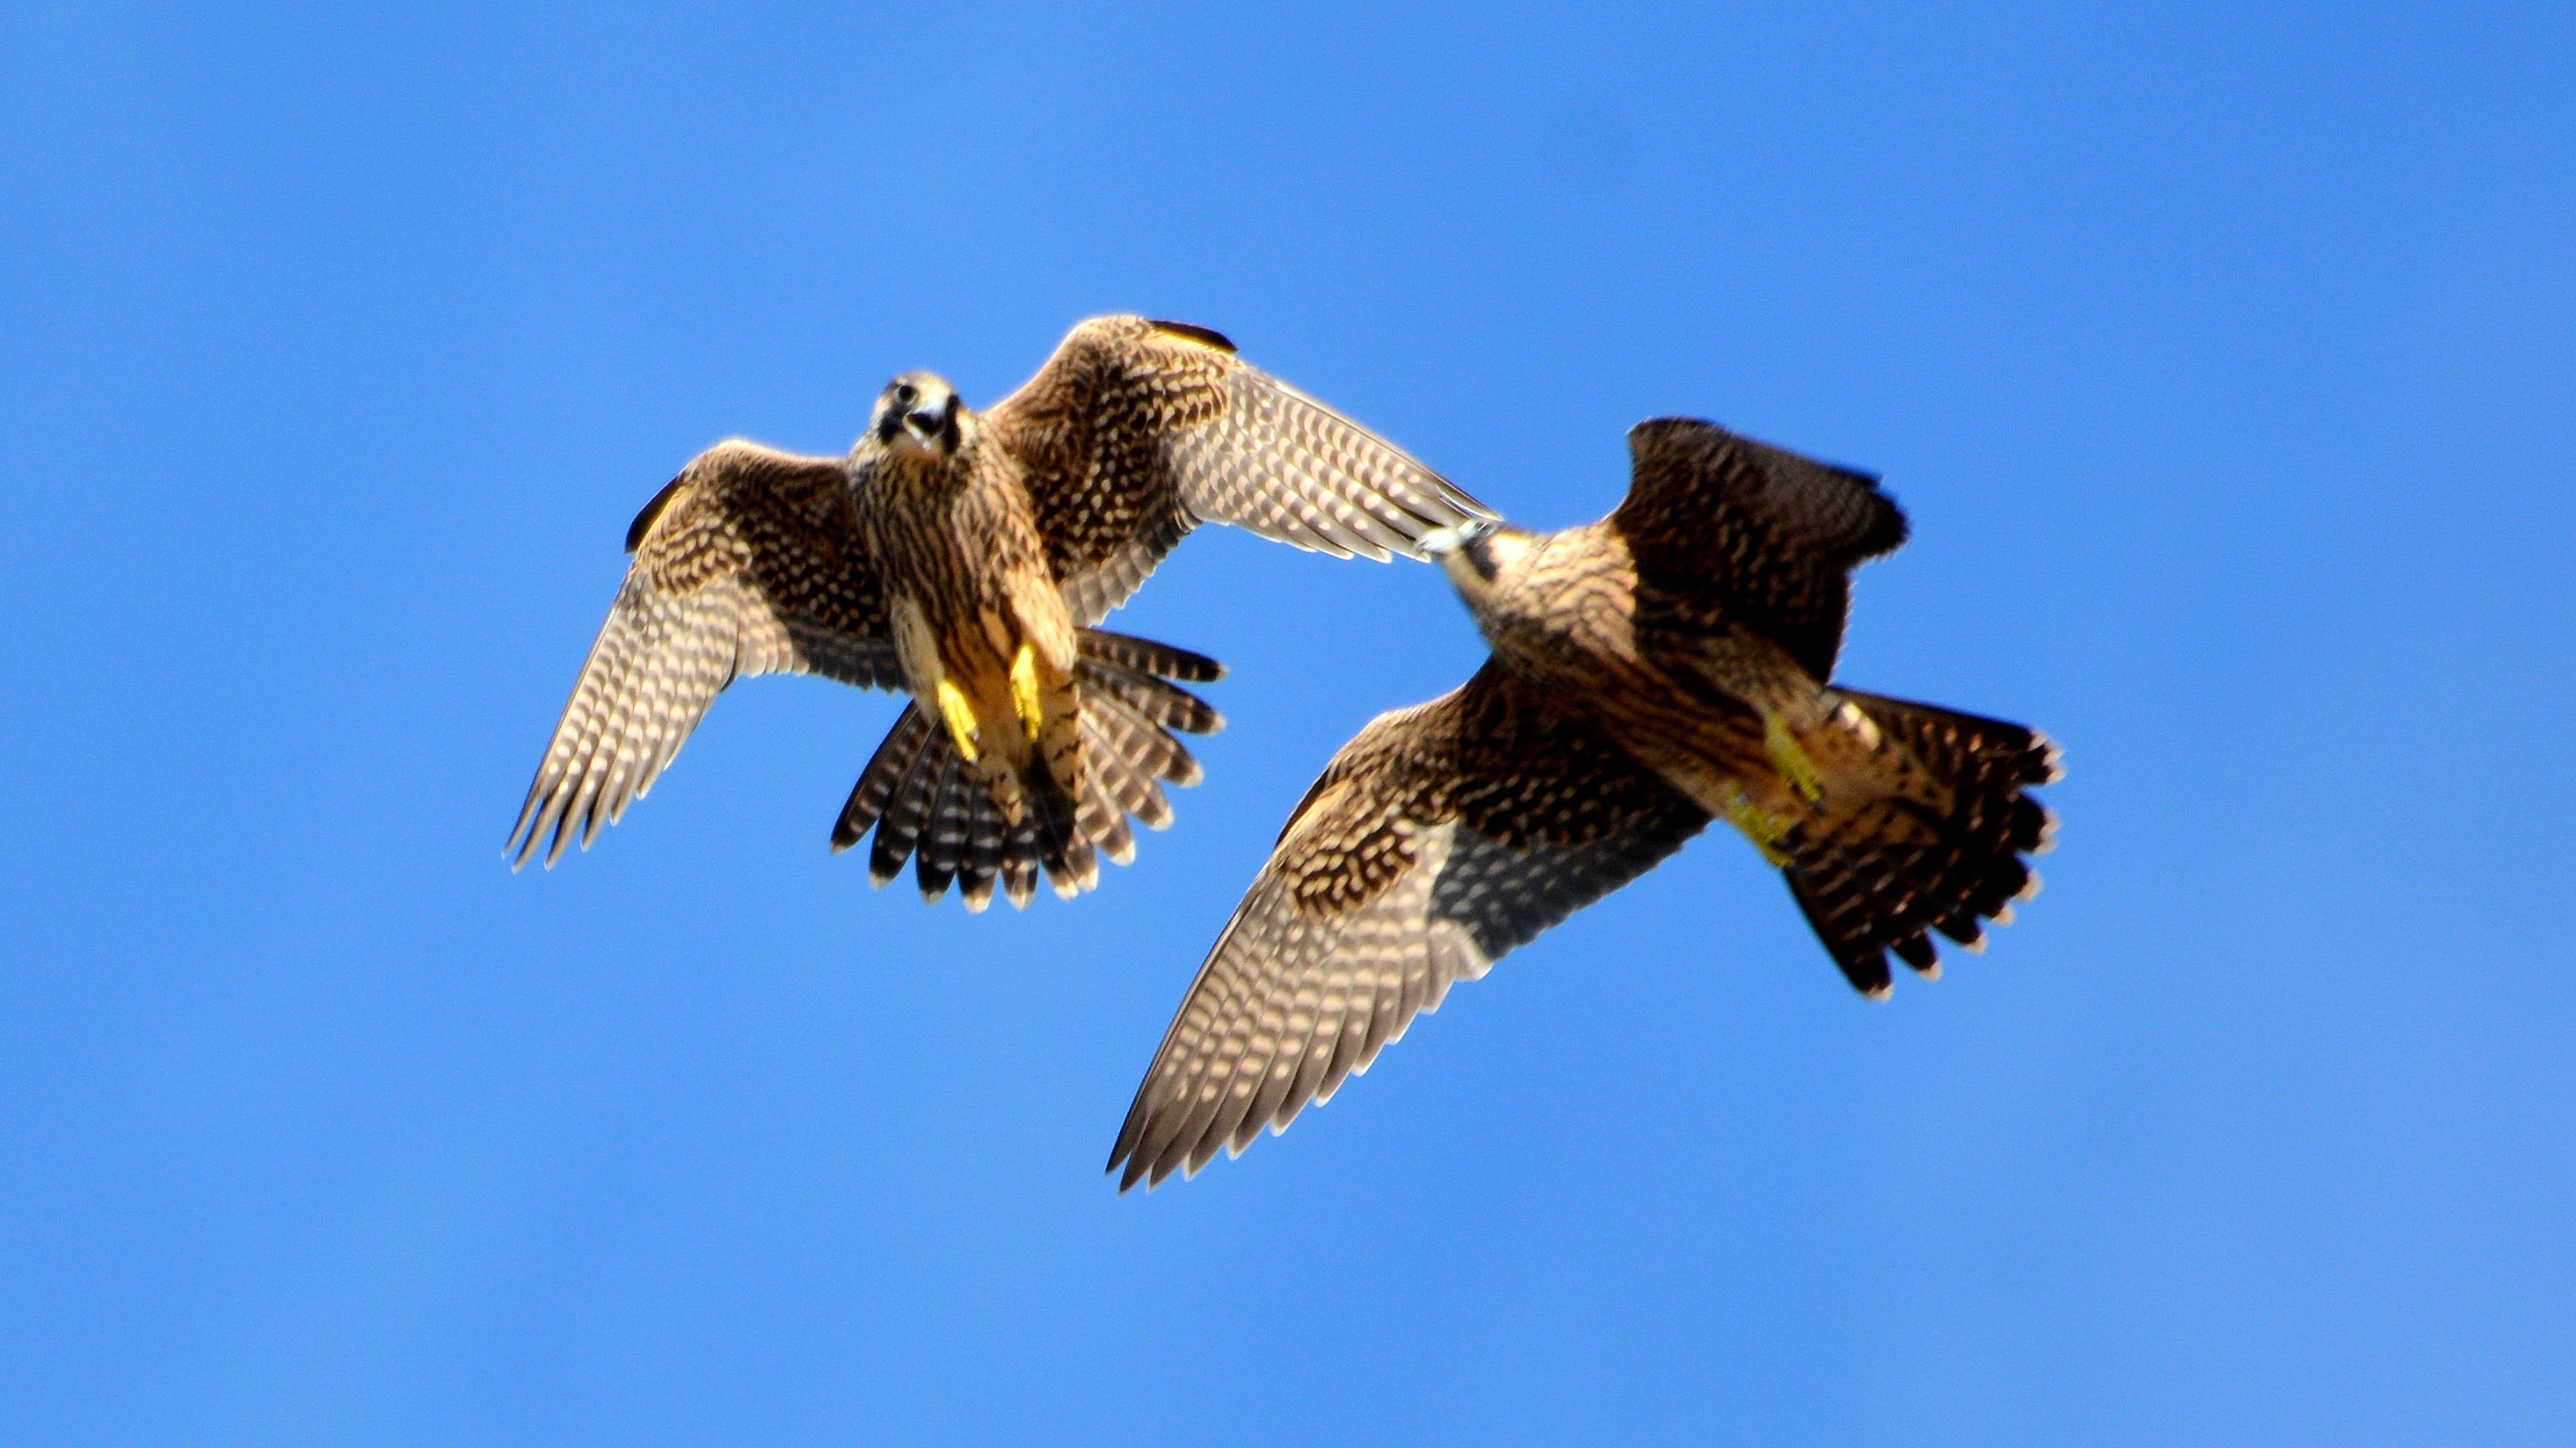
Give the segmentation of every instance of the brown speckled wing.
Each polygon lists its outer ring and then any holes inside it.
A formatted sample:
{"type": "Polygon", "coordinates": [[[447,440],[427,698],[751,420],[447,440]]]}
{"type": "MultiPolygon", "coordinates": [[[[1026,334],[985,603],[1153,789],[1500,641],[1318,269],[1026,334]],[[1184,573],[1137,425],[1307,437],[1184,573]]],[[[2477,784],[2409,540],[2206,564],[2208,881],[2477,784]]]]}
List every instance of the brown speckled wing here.
{"type": "Polygon", "coordinates": [[[1023,465],[1049,555],[1078,625],[1094,623],[1125,599],[1190,528],[1203,521],[1232,523],[1273,539],[1342,556],[1421,555],[1416,542],[1424,532],[1493,514],[1456,486],[1350,418],[1239,360],[1223,337],[1206,329],[1117,315],[1078,324],[1036,376],[985,414],[985,428],[1023,465]]]}
{"type": "Polygon", "coordinates": [[[1781,643],[1819,682],[1830,678],[1849,609],[1849,571],[1860,562],[1898,548],[1907,536],[1904,514],[1868,474],[1821,463],[1693,419],[1663,418],[1640,423],[1628,432],[1633,466],[1631,492],[1608,521],[1635,557],[1639,579],[1637,622],[1641,634],[1672,628],[1696,637],[1736,623],[1781,643]]]}
{"type": "Polygon", "coordinates": [[[1702,828],[1709,816],[1603,737],[1561,715],[1490,662],[1468,684],[1437,701],[1380,716],[1339,752],[1302,802],[1187,993],[1130,1109],[1109,1163],[1125,1187],[1199,1169],[1221,1149],[1242,1150],[1265,1125],[1282,1130],[1309,1101],[1327,1100],[1349,1073],[1363,1070],[1418,1012],[1435,1009],[1454,980],[1482,975],[1493,960],[1652,867],[1702,828]]]}
{"type": "Polygon", "coordinates": [[[573,689],[505,848],[516,868],[544,845],[548,866],[577,838],[586,847],[602,823],[615,821],[667,765],[715,695],[737,677],[774,672],[814,672],[864,687],[901,688],[900,672],[888,634],[878,569],[858,537],[840,459],[798,457],[735,439],[700,454],[640,513],[628,535],[634,560],[573,689]]]}

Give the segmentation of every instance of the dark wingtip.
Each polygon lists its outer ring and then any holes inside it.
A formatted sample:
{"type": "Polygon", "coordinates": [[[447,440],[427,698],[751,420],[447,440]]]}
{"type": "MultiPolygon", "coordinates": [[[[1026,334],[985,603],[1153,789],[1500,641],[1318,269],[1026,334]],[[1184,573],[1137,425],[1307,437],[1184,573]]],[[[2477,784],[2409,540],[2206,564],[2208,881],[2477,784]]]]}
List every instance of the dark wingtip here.
{"type": "Polygon", "coordinates": [[[1705,445],[1714,445],[1733,436],[1724,427],[1706,419],[1674,415],[1646,418],[1627,429],[1626,438],[1634,460],[1641,462],[1652,452],[1678,435],[1691,435],[1701,438],[1705,445]]]}
{"type": "Polygon", "coordinates": [[[1851,478],[1877,489],[1884,477],[1878,472],[1804,454],[1736,432],[1721,424],[1702,418],[1673,415],[1643,419],[1628,430],[1627,437],[1633,452],[1641,453],[1673,436],[1688,435],[1711,447],[1732,443],[1748,445],[1757,455],[1774,454],[1851,478]]]}
{"type": "MultiPolygon", "coordinates": [[[[1141,1183],[1149,1193],[1161,1183],[1168,1170],[1153,1171],[1151,1162],[1138,1151],[1131,1149],[1126,1155],[1118,1187],[1119,1194],[1124,1195],[1141,1183]]],[[[1112,1170],[1119,1170],[1119,1163],[1112,1162],[1112,1170]]]]}
{"type": "Polygon", "coordinates": [[[634,518],[626,535],[624,546],[627,555],[635,553],[655,522],[667,506],[685,478],[684,473],[663,486],[634,518]]]}
{"type": "Polygon", "coordinates": [[[1160,331],[1194,341],[1231,355],[1238,350],[1230,339],[1213,329],[1189,323],[1158,319],[1148,319],[1150,325],[1160,331]]]}
{"type": "Polygon", "coordinates": [[[1883,506],[1864,531],[1850,541],[1852,561],[1881,556],[1904,545],[1911,530],[1900,503],[1883,488],[1879,473],[1811,456],[1732,431],[1714,422],[1690,417],[1670,416],[1645,419],[1627,431],[1633,467],[1641,475],[1656,463],[1687,468],[1706,467],[1728,452],[1744,457],[1767,483],[1778,484],[1796,479],[1800,473],[1818,470],[1841,478],[1873,495],[1883,506]]]}
{"type": "Polygon", "coordinates": [[[1123,1196],[1145,1176],[1148,1162],[1141,1150],[1148,1127],[1142,1092],[1123,1121],[1104,1170],[1104,1174],[1121,1174],[1117,1190],[1123,1196]]]}
{"type": "Polygon", "coordinates": [[[1640,420],[1629,428],[1626,435],[1634,443],[1677,429],[1703,429],[1724,432],[1722,426],[1706,419],[1679,415],[1661,415],[1640,420]]]}

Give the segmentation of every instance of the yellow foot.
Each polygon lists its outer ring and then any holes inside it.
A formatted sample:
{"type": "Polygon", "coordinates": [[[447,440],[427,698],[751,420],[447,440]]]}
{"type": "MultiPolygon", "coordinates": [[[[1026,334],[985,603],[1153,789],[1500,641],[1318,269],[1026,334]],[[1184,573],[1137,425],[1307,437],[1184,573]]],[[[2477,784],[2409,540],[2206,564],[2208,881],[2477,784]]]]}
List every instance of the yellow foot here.
{"type": "Polygon", "coordinates": [[[1764,723],[1764,747],[1768,757],[1796,795],[1809,804],[1817,803],[1822,794],[1820,773],[1787,725],[1778,714],[1766,711],[1764,723]]]}
{"type": "Polygon", "coordinates": [[[971,705],[962,691],[950,680],[942,678],[937,685],[937,696],[941,711],[961,756],[970,763],[979,759],[979,730],[971,705]]]}
{"type": "Polygon", "coordinates": [[[1043,720],[1037,659],[1032,646],[1024,642],[1019,648],[1012,664],[1009,676],[1014,707],[1029,741],[1034,743],[1039,737],[1043,720]]]}
{"type": "Polygon", "coordinates": [[[1747,836],[1770,865],[1780,867],[1789,863],[1789,859],[1778,847],[1795,825],[1792,816],[1765,811],[1739,792],[1722,816],[1747,836]]]}

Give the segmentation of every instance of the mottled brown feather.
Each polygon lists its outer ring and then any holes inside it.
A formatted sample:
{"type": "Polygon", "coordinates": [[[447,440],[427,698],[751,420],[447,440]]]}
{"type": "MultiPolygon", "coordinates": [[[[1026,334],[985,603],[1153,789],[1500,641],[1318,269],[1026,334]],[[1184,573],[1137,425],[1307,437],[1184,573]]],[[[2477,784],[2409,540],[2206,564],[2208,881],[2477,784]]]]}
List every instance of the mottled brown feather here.
{"type": "Polygon", "coordinates": [[[1635,560],[1638,577],[1637,629],[1704,635],[1731,622],[1781,643],[1818,683],[1830,678],[1846,623],[1851,568],[1901,545],[1907,535],[1904,514],[1868,474],[1821,463],[1691,418],[1662,418],[1640,423],[1629,432],[1633,466],[1631,491],[1608,521],[1635,560]]]}
{"type": "Polygon", "coordinates": [[[1020,462],[1052,566],[1077,624],[1093,624],[1128,596],[1190,529],[1203,520],[1230,523],[1277,540],[1345,556],[1420,555],[1416,541],[1427,531],[1494,514],[1442,477],[1351,419],[1243,362],[1204,329],[1128,316],[1094,318],[1076,326],[1035,377],[984,414],[985,433],[1020,462]]]}
{"type": "Polygon", "coordinates": [[[701,453],[640,513],[628,536],[634,560],[573,689],[508,840],[506,854],[521,865],[544,843],[548,866],[576,839],[586,847],[598,829],[647,792],[718,693],[737,677],[774,672],[814,672],[864,687],[902,687],[887,629],[880,570],[857,536],[841,460],[799,457],[735,439],[701,453]]]}
{"type": "Polygon", "coordinates": [[[1381,716],[1340,751],[1293,813],[1276,847],[1194,981],[1140,1088],[1110,1161],[1125,1186],[1200,1167],[1221,1148],[1241,1149],[1264,1124],[1283,1128],[1309,1101],[1325,1099],[1421,1012],[1435,1009],[1453,980],[1481,975],[1493,960],[1663,859],[1704,826],[1708,816],[1624,752],[1488,663],[1467,685],[1435,702],[1381,716]]]}

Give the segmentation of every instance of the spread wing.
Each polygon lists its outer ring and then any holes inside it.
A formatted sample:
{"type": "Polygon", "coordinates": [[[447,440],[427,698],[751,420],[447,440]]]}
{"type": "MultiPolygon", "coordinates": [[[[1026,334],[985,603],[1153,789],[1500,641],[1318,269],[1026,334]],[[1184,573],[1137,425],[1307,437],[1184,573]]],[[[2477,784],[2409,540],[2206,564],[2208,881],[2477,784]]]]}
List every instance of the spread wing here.
{"type": "Polygon", "coordinates": [[[1126,1186],[1200,1168],[1223,1146],[1240,1152],[1265,1124],[1282,1130],[1310,1100],[1324,1100],[1421,1012],[1436,1008],[1453,980],[1481,976],[1493,960],[1655,865],[1703,827],[1707,814],[1604,738],[1558,713],[1490,661],[1467,685],[1431,703],[1380,716],[1340,751],[1302,802],[1193,983],[1136,1096],[1109,1162],[1126,1186]]]}
{"type": "Polygon", "coordinates": [[[1860,562],[1896,549],[1907,537],[1904,514],[1871,475],[1818,462],[1694,419],[1666,418],[1642,422],[1628,432],[1633,464],[1630,493],[1608,521],[1631,549],[1639,574],[1638,627],[1674,627],[1700,636],[1730,621],[1780,642],[1819,682],[1830,679],[1849,608],[1849,571],[1860,562]]]}
{"type": "Polygon", "coordinates": [[[1227,339],[1206,329],[1117,315],[1078,324],[1033,379],[985,413],[984,426],[1023,466],[1052,565],[1078,624],[1093,624],[1132,593],[1182,536],[1203,520],[1235,524],[1269,538],[1341,556],[1421,556],[1415,541],[1425,532],[1494,514],[1447,480],[1348,417],[1237,359],[1227,339]]]}
{"type": "Polygon", "coordinates": [[[714,697],[736,677],[774,672],[814,672],[864,687],[901,688],[900,671],[888,632],[879,572],[859,537],[840,460],[794,456],[735,439],[695,457],[639,514],[627,535],[632,564],[576,682],[505,848],[517,868],[545,841],[549,867],[577,835],[585,849],[602,823],[615,821],[672,758],[714,697]]]}

